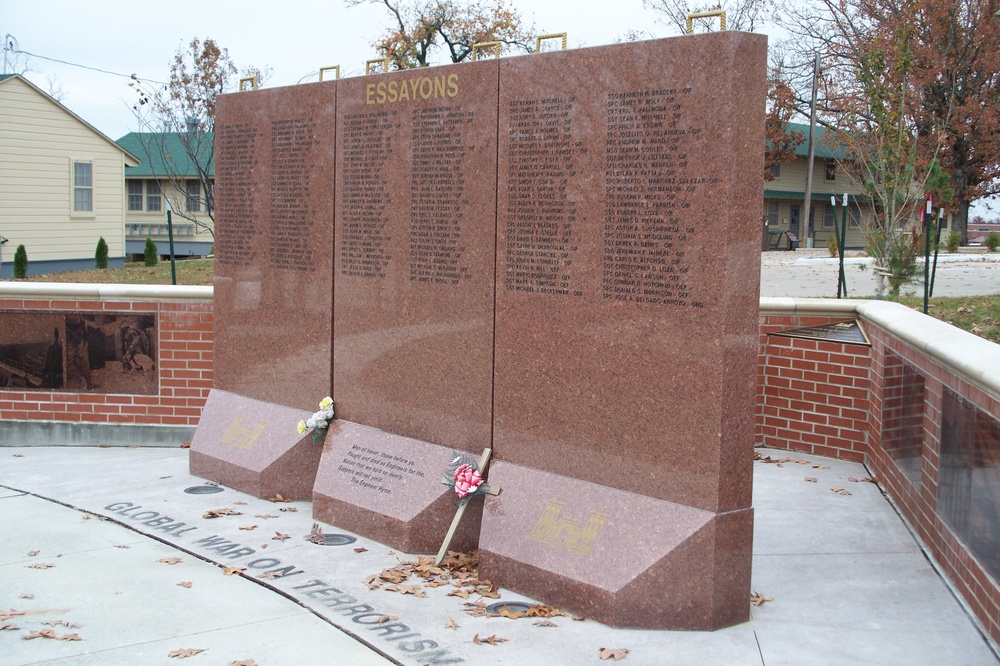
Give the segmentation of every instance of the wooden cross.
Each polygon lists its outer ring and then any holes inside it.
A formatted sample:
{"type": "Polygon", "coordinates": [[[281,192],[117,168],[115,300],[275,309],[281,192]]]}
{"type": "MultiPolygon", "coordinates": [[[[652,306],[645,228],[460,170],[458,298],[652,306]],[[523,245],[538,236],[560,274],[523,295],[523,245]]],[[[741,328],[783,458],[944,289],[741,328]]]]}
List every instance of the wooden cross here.
{"type": "MultiPolygon", "coordinates": [[[[459,506],[448,531],[435,559],[435,566],[440,565],[446,554],[459,524],[464,514],[466,508],[469,502],[463,502],[459,506]]],[[[501,489],[498,487],[493,487],[485,483],[486,470],[491,453],[491,448],[485,448],[478,464],[478,470],[485,482],[479,487],[482,492],[492,495],[498,495],[501,489]]],[[[442,480],[443,483],[447,484],[448,480],[442,480]]]]}

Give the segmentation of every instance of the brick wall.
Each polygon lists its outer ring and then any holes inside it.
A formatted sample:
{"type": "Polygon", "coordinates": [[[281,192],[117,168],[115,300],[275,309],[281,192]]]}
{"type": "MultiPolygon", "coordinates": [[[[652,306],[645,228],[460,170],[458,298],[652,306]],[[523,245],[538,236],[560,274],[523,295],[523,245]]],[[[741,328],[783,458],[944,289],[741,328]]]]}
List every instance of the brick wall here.
{"type": "MultiPolygon", "coordinates": [[[[764,299],[760,321],[756,425],[757,445],[864,462],[914,530],[937,565],[965,601],[992,640],[1000,643],[1000,583],[944,516],[940,488],[942,469],[943,398],[947,390],[958,396],[969,409],[994,423],[1000,412],[1000,397],[996,368],[1000,368],[1000,347],[895,304],[867,302],[795,301],[788,299],[764,299]],[[858,316],[872,343],[869,347],[768,335],[779,331],[831,323],[858,316]]],[[[983,439],[981,428],[965,438],[983,439]]],[[[993,450],[993,460],[1000,460],[1000,450],[993,450]]]]}
{"type": "Polygon", "coordinates": [[[809,340],[771,335],[779,331],[826,324],[844,320],[843,316],[806,316],[773,314],[760,317],[760,353],[758,361],[756,444],[861,462],[868,450],[868,403],[871,386],[870,371],[871,351],[869,347],[819,340],[809,340]]]}
{"type": "MultiPolygon", "coordinates": [[[[760,318],[756,428],[757,445],[865,462],[993,640],[1000,642],[1000,584],[943,517],[939,503],[944,392],[951,391],[988,418],[1000,414],[1000,389],[994,369],[1000,367],[1000,347],[894,304],[821,300],[763,299],[760,318]],[[868,346],[770,335],[778,331],[826,324],[859,317],[872,343],[868,346]]],[[[157,318],[158,392],[154,395],[133,395],[0,389],[0,420],[195,426],[213,383],[212,288],[174,288],[3,283],[0,287],[0,326],[5,312],[154,314],[157,318]]]]}
{"type": "Polygon", "coordinates": [[[94,314],[149,314],[157,316],[157,339],[155,344],[159,376],[158,392],[153,395],[130,395],[58,390],[0,389],[0,421],[52,421],[84,423],[195,426],[213,383],[213,307],[210,288],[79,285],[45,285],[41,283],[8,283],[0,292],[0,323],[5,313],[94,314]]]}

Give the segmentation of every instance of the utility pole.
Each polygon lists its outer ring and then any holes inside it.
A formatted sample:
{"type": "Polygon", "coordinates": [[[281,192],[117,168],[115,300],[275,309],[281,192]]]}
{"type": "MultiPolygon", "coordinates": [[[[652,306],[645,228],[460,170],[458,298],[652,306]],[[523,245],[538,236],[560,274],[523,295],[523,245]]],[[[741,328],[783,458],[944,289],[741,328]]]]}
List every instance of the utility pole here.
{"type": "Polygon", "coordinates": [[[809,242],[812,238],[811,215],[811,204],[814,162],[815,154],[815,129],[817,109],[818,80],[820,65],[820,55],[818,51],[815,56],[812,85],[811,106],[808,142],[807,176],[802,217],[804,221],[804,233],[800,222],[800,236],[807,247],[811,246],[809,242]]]}

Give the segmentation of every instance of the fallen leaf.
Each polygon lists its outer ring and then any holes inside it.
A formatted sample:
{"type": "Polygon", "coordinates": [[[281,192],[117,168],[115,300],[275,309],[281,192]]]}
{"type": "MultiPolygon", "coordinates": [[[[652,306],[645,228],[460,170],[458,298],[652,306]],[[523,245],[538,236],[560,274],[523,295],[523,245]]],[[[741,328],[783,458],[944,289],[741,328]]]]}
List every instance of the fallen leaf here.
{"type": "Polygon", "coordinates": [[[189,581],[184,581],[177,584],[179,586],[189,589],[192,587],[193,583],[189,581]]]}
{"type": "Polygon", "coordinates": [[[261,519],[269,519],[276,518],[280,517],[278,515],[262,514],[256,514],[255,517],[261,519]]]}
{"type": "Polygon", "coordinates": [[[239,527],[239,530],[246,531],[252,531],[257,528],[257,525],[247,525],[249,526],[245,526],[239,527]]]}
{"type": "Polygon", "coordinates": [[[172,651],[168,653],[168,657],[175,658],[185,658],[197,655],[206,650],[202,649],[187,648],[172,651]]]}
{"type": "Polygon", "coordinates": [[[231,662],[229,666],[257,666],[255,661],[252,659],[243,660],[235,661],[231,662]]]}
{"type": "Polygon", "coordinates": [[[289,507],[283,507],[279,508],[280,513],[281,512],[296,512],[299,510],[295,507],[291,506],[289,507]]]}
{"type": "Polygon", "coordinates": [[[78,634],[74,633],[65,634],[58,636],[58,640],[67,641],[79,641],[84,640],[78,634]]]}
{"type": "Polygon", "coordinates": [[[860,482],[865,483],[870,483],[875,484],[877,483],[876,479],[875,479],[871,477],[865,477],[860,479],[860,482]]]}
{"type": "Polygon", "coordinates": [[[185,449],[187,449],[191,447],[191,442],[183,442],[180,446],[180,448],[185,449]]]}
{"type": "Polygon", "coordinates": [[[225,576],[230,576],[234,574],[240,575],[247,569],[244,567],[223,567],[223,572],[225,576]]]}
{"type": "Polygon", "coordinates": [[[41,569],[45,569],[54,568],[56,564],[48,563],[44,563],[40,562],[33,564],[29,565],[25,568],[41,569]]]}
{"type": "Polygon", "coordinates": [[[308,541],[316,544],[323,545],[325,542],[325,537],[321,527],[318,522],[314,522],[311,529],[310,534],[305,537],[308,541]]]}
{"type": "Polygon", "coordinates": [[[20,599],[34,599],[34,594],[28,593],[23,593],[18,595],[19,600],[20,599]]]}
{"type": "Polygon", "coordinates": [[[381,582],[379,582],[379,577],[376,575],[371,575],[362,582],[371,590],[378,589],[381,587],[381,582]]]}
{"type": "Polygon", "coordinates": [[[274,540],[285,541],[291,537],[287,534],[276,531],[274,536],[270,540],[274,540]]]}
{"type": "Polygon", "coordinates": [[[367,552],[367,549],[363,547],[358,547],[353,550],[357,553],[362,553],[367,552]]]}
{"type": "Polygon", "coordinates": [[[398,592],[403,595],[409,594],[421,598],[426,598],[426,594],[422,589],[420,585],[390,585],[385,588],[386,591],[398,592]]]}
{"type": "Polygon", "coordinates": [[[750,601],[753,605],[758,607],[767,602],[772,602],[775,600],[773,598],[763,597],[759,592],[754,591],[750,597],[750,601]]]}
{"type": "Polygon", "coordinates": [[[34,557],[36,556],[41,552],[37,550],[32,550],[27,553],[28,558],[29,557],[34,557]]]}
{"type": "Polygon", "coordinates": [[[449,617],[445,625],[445,628],[457,630],[459,626],[453,619],[449,617]]]}
{"type": "Polygon", "coordinates": [[[507,642],[509,639],[498,637],[494,635],[488,636],[490,637],[480,638],[478,632],[474,637],[473,642],[478,645],[481,645],[485,643],[496,646],[498,643],[507,642]]]}
{"type": "Polygon", "coordinates": [[[52,627],[63,626],[67,628],[79,628],[82,626],[78,623],[67,622],[62,620],[57,620],[53,621],[46,621],[41,624],[52,627]]]}
{"type": "Polygon", "coordinates": [[[57,638],[54,629],[45,629],[40,631],[31,631],[27,634],[22,637],[26,640],[31,640],[37,638],[49,638],[53,639],[57,638]]]}
{"type": "Polygon", "coordinates": [[[83,513],[81,516],[81,519],[86,520],[88,520],[92,518],[91,514],[87,513],[83,513]]]}
{"type": "Polygon", "coordinates": [[[463,599],[468,599],[473,591],[470,589],[456,589],[449,592],[447,596],[454,596],[459,597],[463,599]]]}
{"type": "Polygon", "coordinates": [[[21,627],[17,626],[14,622],[2,622],[0,625],[0,631],[20,631],[21,627]]]}
{"type": "Polygon", "coordinates": [[[226,508],[211,510],[203,514],[203,518],[209,519],[232,515],[243,515],[242,513],[234,509],[226,508]]]}
{"type": "Polygon", "coordinates": [[[168,558],[163,558],[157,561],[160,563],[164,563],[170,565],[174,565],[178,563],[182,562],[182,558],[176,557],[170,557],[168,558]]]}
{"type": "Polygon", "coordinates": [[[534,626],[545,627],[557,627],[558,625],[554,623],[549,620],[537,620],[531,624],[534,626]]]}
{"type": "Polygon", "coordinates": [[[278,571],[269,571],[271,572],[266,572],[258,576],[258,578],[269,580],[273,580],[279,578],[284,574],[278,571]]]}
{"type": "Polygon", "coordinates": [[[24,615],[27,613],[24,611],[20,611],[11,609],[7,611],[0,611],[0,621],[5,621],[10,619],[11,617],[16,616],[24,615]]]}
{"type": "Polygon", "coordinates": [[[282,496],[281,494],[277,494],[273,497],[269,498],[267,500],[275,503],[282,502],[290,502],[291,500],[282,496]]]}
{"type": "Polygon", "coordinates": [[[830,469],[830,467],[826,465],[822,464],[815,464],[814,463],[813,468],[818,469],[830,469]]]}
{"type": "Polygon", "coordinates": [[[803,459],[797,459],[793,461],[797,464],[800,464],[805,465],[810,464],[811,461],[803,459]]]}
{"type": "Polygon", "coordinates": [[[615,661],[619,661],[625,658],[630,652],[628,648],[622,648],[612,649],[603,647],[599,649],[599,658],[602,660],[614,659],[615,661]]]}
{"type": "Polygon", "coordinates": [[[815,477],[805,477],[805,480],[806,482],[817,483],[817,478],[815,477]]]}
{"type": "Polygon", "coordinates": [[[834,492],[838,494],[847,496],[853,494],[840,486],[835,486],[830,489],[834,492]]]}

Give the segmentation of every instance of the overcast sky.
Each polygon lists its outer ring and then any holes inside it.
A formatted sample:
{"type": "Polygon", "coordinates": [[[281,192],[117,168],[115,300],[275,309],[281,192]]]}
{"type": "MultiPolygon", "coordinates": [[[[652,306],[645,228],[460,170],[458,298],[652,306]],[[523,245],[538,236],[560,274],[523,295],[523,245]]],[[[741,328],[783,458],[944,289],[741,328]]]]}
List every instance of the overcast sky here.
{"type": "MultiPolygon", "coordinates": [[[[215,39],[239,66],[271,67],[273,71],[267,88],[317,80],[316,73],[321,66],[340,65],[343,77],[363,74],[365,61],[377,56],[371,44],[390,24],[390,16],[383,5],[363,5],[350,8],[341,0],[175,0],[165,3],[105,0],[87,3],[79,0],[10,0],[0,14],[0,34],[16,40],[18,50],[29,53],[27,78],[44,90],[60,89],[63,104],[114,140],[138,128],[131,109],[137,95],[127,84],[131,73],[148,80],[167,81],[171,56],[194,37],[215,39]]],[[[643,7],[642,0],[510,0],[537,33],[568,32],[570,48],[610,44],[632,29],[660,38],[676,34],[656,13],[643,7]]]]}
{"type": "MultiPolygon", "coordinates": [[[[8,2],[0,15],[0,34],[13,35],[20,50],[34,54],[26,77],[47,92],[53,76],[64,94],[62,103],[113,139],[138,129],[130,108],[135,96],[126,77],[133,73],[144,79],[167,81],[170,61],[175,51],[195,37],[215,39],[220,46],[226,47],[237,66],[272,67],[273,73],[266,85],[272,87],[316,80],[319,66],[341,65],[342,77],[363,74],[365,60],[378,57],[370,45],[389,26],[390,16],[382,4],[348,8],[342,0],[240,0],[172,0],[166,4],[104,0],[88,3],[77,0],[36,0],[29,2],[8,2]],[[124,75],[108,74],[54,62],[44,57],[124,75]]],[[[671,30],[657,22],[658,14],[643,8],[641,0],[512,0],[512,4],[540,32],[569,32],[569,48],[610,44],[630,29],[645,30],[657,36],[670,36],[671,30]]]]}

